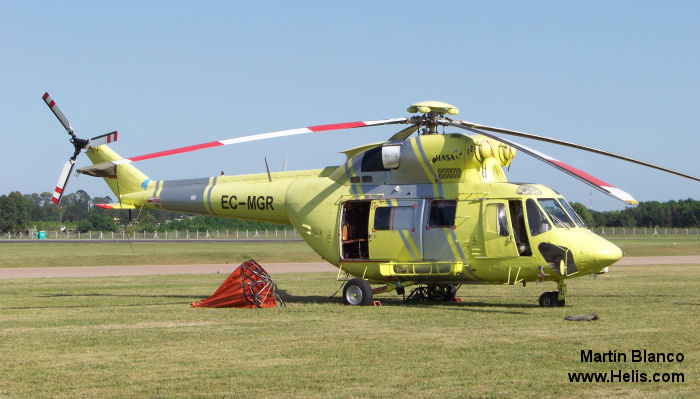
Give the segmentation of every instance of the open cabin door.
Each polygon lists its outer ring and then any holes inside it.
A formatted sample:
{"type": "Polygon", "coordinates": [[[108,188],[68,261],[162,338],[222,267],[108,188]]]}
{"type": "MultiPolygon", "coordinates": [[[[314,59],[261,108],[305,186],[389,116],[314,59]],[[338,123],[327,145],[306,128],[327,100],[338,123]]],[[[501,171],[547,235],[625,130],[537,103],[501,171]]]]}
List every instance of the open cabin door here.
{"type": "Polygon", "coordinates": [[[510,258],[519,256],[510,218],[509,205],[507,201],[492,201],[484,201],[482,211],[483,214],[482,223],[486,256],[490,258],[510,258]]]}
{"type": "Polygon", "coordinates": [[[369,251],[369,260],[415,261],[423,259],[423,252],[421,232],[421,223],[423,204],[423,200],[371,200],[368,231],[369,251]]]}

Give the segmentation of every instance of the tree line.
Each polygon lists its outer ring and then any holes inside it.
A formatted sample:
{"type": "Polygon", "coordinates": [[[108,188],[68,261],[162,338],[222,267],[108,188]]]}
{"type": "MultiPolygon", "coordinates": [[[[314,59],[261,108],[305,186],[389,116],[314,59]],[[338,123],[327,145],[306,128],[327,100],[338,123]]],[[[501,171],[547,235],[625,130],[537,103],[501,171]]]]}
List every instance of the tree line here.
{"type": "Polygon", "coordinates": [[[700,202],[689,198],[685,200],[661,202],[655,201],[641,202],[635,207],[629,207],[623,210],[601,212],[587,209],[582,203],[571,203],[573,207],[590,227],[666,227],[671,228],[694,227],[700,226],[700,202]]]}
{"type": "Polygon", "coordinates": [[[270,230],[290,228],[289,226],[283,226],[267,223],[227,219],[201,215],[193,216],[182,213],[162,211],[138,210],[129,211],[109,210],[94,206],[97,204],[107,204],[115,202],[110,196],[91,198],[89,194],[82,189],[72,193],[63,195],[60,206],[55,205],[51,200],[53,194],[48,192],[29,194],[23,194],[16,192],[0,196],[0,232],[14,234],[27,232],[35,227],[39,230],[54,231],[64,228],[82,233],[89,231],[118,231],[122,229],[152,232],[179,231],[251,230],[270,230]]]}
{"type": "MultiPolygon", "coordinates": [[[[52,194],[48,192],[28,194],[16,192],[0,196],[0,232],[13,234],[27,231],[35,226],[40,230],[58,230],[63,226],[80,232],[93,231],[116,231],[127,225],[131,230],[160,231],[188,230],[192,231],[239,230],[266,230],[283,229],[288,227],[265,223],[228,219],[211,216],[192,216],[175,212],[136,210],[130,215],[128,211],[108,210],[94,206],[94,204],[115,202],[110,196],[91,198],[87,192],[80,190],[63,196],[60,207],[51,202],[52,194]]],[[[700,227],[700,201],[687,199],[678,201],[659,202],[655,201],[640,202],[638,206],[616,211],[601,212],[587,209],[583,204],[575,202],[571,205],[589,227],[700,227]]]]}

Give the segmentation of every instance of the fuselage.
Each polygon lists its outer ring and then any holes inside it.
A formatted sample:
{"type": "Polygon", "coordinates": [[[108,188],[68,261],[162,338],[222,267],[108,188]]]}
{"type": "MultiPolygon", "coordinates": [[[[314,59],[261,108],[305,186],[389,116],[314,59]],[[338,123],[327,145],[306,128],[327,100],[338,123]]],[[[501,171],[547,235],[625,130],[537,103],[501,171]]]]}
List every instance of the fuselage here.
{"type": "Polygon", "coordinates": [[[513,148],[479,135],[438,134],[420,136],[401,142],[378,143],[346,151],[347,159],[343,165],[316,170],[182,180],[144,181],[144,190],[121,195],[121,202],[135,206],[291,225],[319,255],[345,272],[375,282],[401,283],[439,282],[511,284],[541,279],[558,280],[595,273],[617,261],[622,256],[619,248],[588,230],[562,196],[543,185],[508,183],[502,169],[515,156],[513,148]]]}

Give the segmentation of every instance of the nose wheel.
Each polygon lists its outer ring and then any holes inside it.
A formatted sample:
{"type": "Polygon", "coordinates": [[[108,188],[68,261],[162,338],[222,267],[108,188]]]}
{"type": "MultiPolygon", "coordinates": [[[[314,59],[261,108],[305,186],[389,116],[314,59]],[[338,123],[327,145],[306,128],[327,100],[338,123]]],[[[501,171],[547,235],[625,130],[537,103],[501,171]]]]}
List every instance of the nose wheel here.
{"type": "Polygon", "coordinates": [[[539,299],[539,305],[542,307],[561,307],[565,306],[566,294],[567,289],[566,285],[564,281],[557,282],[558,287],[557,291],[544,292],[539,299]]]}

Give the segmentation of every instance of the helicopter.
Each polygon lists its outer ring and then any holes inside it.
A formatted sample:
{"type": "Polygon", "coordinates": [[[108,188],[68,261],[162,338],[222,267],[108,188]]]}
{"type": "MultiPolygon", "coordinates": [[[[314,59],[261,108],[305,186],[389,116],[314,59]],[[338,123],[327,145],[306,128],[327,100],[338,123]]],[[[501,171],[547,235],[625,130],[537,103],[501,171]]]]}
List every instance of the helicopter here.
{"type": "Polygon", "coordinates": [[[350,305],[371,305],[376,294],[394,291],[405,298],[406,288],[414,287],[408,299],[455,300],[457,289],[467,284],[525,284],[529,282],[555,282],[558,289],[545,292],[538,298],[541,307],[566,306],[567,279],[603,273],[623,256],[620,248],[591,231],[563,196],[542,184],[507,182],[504,170],[520,150],[629,205],[638,203],[630,194],[555,158],[494,133],[537,140],[571,147],[661,170],[696,181],[700,178],[606,151],[533,134],[454,119],[460,110],[441,101],[423,101],[408,106],[409,117],[319,125],[236,137],[124,158],[108,146],[119,138],[117,130],[88,140],[77,138],[68,120],[47,92],[42,98],[69,134],[75,152],[64,165],[51,200],[58,205],[79,154],[84,150],[92,164],[76,172],[102,178],[118,199],[118,203],[95,205],[107,209],[148,209],[173,211],[291,225],[316,253],[339,269],[338,279],[343,281],[343,303],[350,305]],[[314,170],[271,172],[266,161],[266,174],[226,175],[181,180],[152,180],[132,164],[139,161],[210,148],[281,137],[369,127],[384,125],[408,125],[386,140],[342,151],[346,157],[345,163],[314,170]]]}

